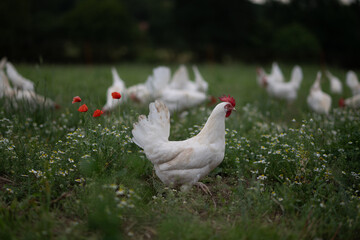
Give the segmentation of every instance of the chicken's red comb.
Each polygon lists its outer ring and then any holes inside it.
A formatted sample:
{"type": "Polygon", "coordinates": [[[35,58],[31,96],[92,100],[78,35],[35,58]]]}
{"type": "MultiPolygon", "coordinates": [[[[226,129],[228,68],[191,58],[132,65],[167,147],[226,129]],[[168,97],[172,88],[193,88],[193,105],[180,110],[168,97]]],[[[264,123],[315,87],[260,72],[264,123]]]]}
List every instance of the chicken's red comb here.
{"type": "Polygon", "coordinates": [[[235,102],[235,99],[229,95],[228,96],[224,95],[225,96],[219,97],[219,98],[220,101],[225,102],[229,102],[234,108],[236,104],[235,102]]]}

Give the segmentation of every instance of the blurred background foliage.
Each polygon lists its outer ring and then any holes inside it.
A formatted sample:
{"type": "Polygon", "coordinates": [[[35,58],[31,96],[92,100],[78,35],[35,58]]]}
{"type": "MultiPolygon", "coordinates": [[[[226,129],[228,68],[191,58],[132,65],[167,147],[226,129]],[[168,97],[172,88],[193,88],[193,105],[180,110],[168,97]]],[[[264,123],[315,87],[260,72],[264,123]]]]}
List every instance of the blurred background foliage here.
{"type": "Polygon", "coordinates": [[[360,0],[348,6],[342,5],[336,0],[293,0],[288,4],[283,4],[277,1],[269,0],[265,5],[257,5],[245,0],[199,0],[193,1],[185,0],[17,0],[0,1],[0,16],[1,28],[0,49],[1,55],[6,56],[13,61],[60,63],[99,63],[119,61],[156,62],[180,62],[185,63],[191,61],[223,62],[234,61],[263,62],[278,60],[298,62],[312,62],[356,68],[360,67],[360,0]]]}

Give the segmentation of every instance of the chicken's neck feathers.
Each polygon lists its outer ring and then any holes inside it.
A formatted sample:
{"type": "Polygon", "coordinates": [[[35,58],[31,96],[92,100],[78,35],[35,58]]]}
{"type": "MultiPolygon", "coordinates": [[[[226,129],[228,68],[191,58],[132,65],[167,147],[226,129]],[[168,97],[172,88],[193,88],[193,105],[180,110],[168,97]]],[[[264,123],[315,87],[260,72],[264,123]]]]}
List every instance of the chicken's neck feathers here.
{"type": "Polygon", "coordinates": [[[226,115],[224,108],[226,104],[229,104],[225,102],[217,105],[212,112],[200,133],[195,137],[199,139],[199,141],[205,141],[209,143],[213,143],[219,141],[225,141],[225,113],[226,115]]]}

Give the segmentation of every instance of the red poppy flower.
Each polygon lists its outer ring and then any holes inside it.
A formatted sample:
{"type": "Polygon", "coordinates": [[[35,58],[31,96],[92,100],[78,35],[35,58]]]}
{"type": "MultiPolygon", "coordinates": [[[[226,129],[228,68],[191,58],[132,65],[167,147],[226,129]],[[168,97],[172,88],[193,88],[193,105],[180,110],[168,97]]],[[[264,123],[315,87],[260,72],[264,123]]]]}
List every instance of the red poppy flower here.
{"type": "Polygon", "coordinates": [[[94,111],[93,116],[93,117],[97,117],[101,116],[104,112],[101,110],[98,109],[94,111]]]}
{"type": "Polygon", "coordinates": [[[83,105],[79,107],[78,111],[81,112],[87,112],[88,110],[88,106],[87,108],[86,104],[83,104],[83,105]]]}
{"type": "Polygon", "coordinates": [[[73,98],[72,104],[76,102],[81,102],[81,98],[78,96],[77,96],[73,98]]]}
{"type": "Polygon", "coordinates": [[[121,94],[118,92],[112,92],[112,97],[115,99],[120,99],[121,98],[121,94]]]}

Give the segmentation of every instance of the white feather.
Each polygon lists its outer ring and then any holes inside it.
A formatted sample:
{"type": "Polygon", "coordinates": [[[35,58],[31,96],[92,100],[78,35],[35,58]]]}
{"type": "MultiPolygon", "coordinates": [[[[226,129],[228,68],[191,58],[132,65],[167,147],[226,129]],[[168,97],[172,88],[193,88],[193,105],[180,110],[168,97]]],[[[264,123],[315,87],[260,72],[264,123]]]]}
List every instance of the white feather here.
{"type": "Polygon", "coordinates": [[[167,67],[161,66],[156,68],[153,70],[153,74],[149,79],[148,77],[147,85],[150,89],[150,93],[151,93],[153,99],[158,99],[161,95],[163,91],[168,85],[170,80],[171,72],[169,68],[167,67]]]}
{"type": "Polygon", "coordinates": [[[8,99],[16,97],[15,96],[15,92],[11,87],[8,78],[7,78],[5,73],[1,68],[0,70],[0,98],[4,98],[8,99]]]}
{"type": "Polygon", "coordinates": [[[27,90],[20,90],[20,89],[15,91],[16,93],[16,100],[19,101],[23,101],[29,106],[31,110],[33,110],[40,107],[49,108],[56,108],[57,106],[53,100],[47,97],[37,94],[33,91],[27,90]]]}
{"type": "Polygon", "coordinates": [[[161,100],[164,102],[171,112],[180,111],[196,106],[204,102],[207,98],[205,93],[201,92],[192,91],[184,90],[179,90],[167,88],[164,90],[159,98],[161,100]]]}
{"type": "Polygon", "coordinates": [[[198,66],[193,66],[193,70],[195,75],[195,82],[197,86],[197,89],[198,91],[206,93],[208,90],[208,83],[205,81],[197,67],[198,66]]]}
{"type": "Polygon", "coordinates": [[[19,74],[13,65],[9,62],[6,63],[6,68],[7,74],[9,78],[13,85],[13,87],[24,90],[29,90],[34,91],[34,83],[28,79],[24,78],[23,76],[19,74]]]}
{"type": "Polygon", "coordinates": [[[191,91],[201,92],[206,93],[208,89],[208,83],[204,80],[197,67],[193,65],[193,69],[195,77],[195,81],[191,81],[189,77],[188,72],[185,66],[181,65],[175,73],[169,85],[169,88],[173,89],[191,91]]]}
{"type": "Polygon", "coordinates": [[[284,82],[284,77],[282,72],[279,66],[276,62],[273,62],[272,66],[272,70],[270,75],[271,75],[274,80],[278,82],[284,82]]]}
{"type": "Polygon", "coordinates": [[[181,65],[178,69],[174,74],[169,85],[170,88],[175,89],[187,89],[192,91],[196,91],[196,85],[192,82],[190,81],[187,69],[184,65],[181,65]]]}

